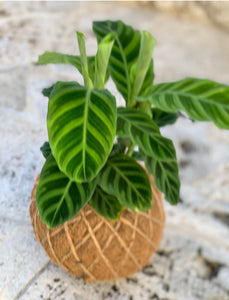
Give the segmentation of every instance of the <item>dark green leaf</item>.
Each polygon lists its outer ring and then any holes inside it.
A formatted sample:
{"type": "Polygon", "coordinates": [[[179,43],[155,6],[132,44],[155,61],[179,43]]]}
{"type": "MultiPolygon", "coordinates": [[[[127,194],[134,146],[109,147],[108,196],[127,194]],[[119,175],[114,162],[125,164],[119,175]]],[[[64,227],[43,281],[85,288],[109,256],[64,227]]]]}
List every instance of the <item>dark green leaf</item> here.
{"type": "Polygon", "coordinates": [[[50,143],[46,141],[40,148],[41,151],[44,157],[47,159],[51,153],[51,149],[49,144],[50,143]]]}
{"type": "Polygon", "coordinates": [[[152,111],[153,121],[160,127],[167,126],[165,125],[170,125],[175,123],[179,116],[179,113],[169,113],[157,108],[152,108],[151,111],[152,111]]]}
{"type": "Polygon", "coordinates": [[[150,92],[146,98],[137,97],[138,101],[144,101],[148,100],[158,108],[168,112],[172,112],[185,111],[190,118],[200,121],[212,121],[220,128],[229,129],[229,86],[218,83],[210,80],[192,78],[188,78],[180,81],[159,84],[152,87],[150,92]]]}
{"type": "Polygon", "coordinates": [[[63,173],[59,169],[55,160],[52,155],[49,155],[42,169],[39,181],[36,192],[36,199],[37,205],[41,218],[46,225],[50,228],[52,228],[61,224],[75,216],[83,206],[87,204],[91,197],[95,189],[96,184],[95,180],[89,183],[77,183],[72,181],[63,173]]]}
{"type": "Polygon", "coordinates": [[[119,217],[123,209],[123,207],[120,203],[117,198],[104,192],[98,185],[90,201],[90,205],[94,208],[97,213],[110,220],[118,220],[119,217]]]}
{"type": "Polygon", "coordinates": [[[117,130],[117,134],[121,137],[130,137],[133,143],[139,146],[139,147],[146,155],[151,156],[157,159],[157,160],[168,161],[172,160],[176,158],[175,151],[172,141],[168,139],[161,136],[160,132],[156,124],[152,121],[150,117],[143,113],[138,111],[133,108],[124,108],[120,107],[118,109],[117,130]]]}
{"type": "Polygon", "coordinates": [[[49,98],[54,87],[54,85],[51,86],[47,88],[44,88],[42,91],[42,93],[44,96],[49,98]]]}
{"type": "Polygon", "coordinates": [[[116,102],[114,97],[106,90],[97,90],[84,87],[74,82],[58,82],[55,86],[48,103],[47,125],[50,145],[54,156],[60,169],[72,180],[80,182],[89,181],[94,178],[105,164],[113,146],[116,130],[116,102]]]}
{"type": "Polygon", "coordinates": [[[152,175],[154,178],[154,182],[157,187],[165,194],[165,199],[172,204],[177,204],[179,201],[180,184],[178,172],[178,166],[176,161],[159,161],[142,153],[143,156],[145,160],[145,165],[147,169],[152,175]]]}
{"type": "Polygon", "coordinates": [[[148,177],[146,173],[142,167],[132,158],[122,154],[118,154],[113,156],[108,159],[107,163],[101,173],[98,182],[102,189],[106,192],[118,198],[119,202],[126,207],[130,209],[134,212],[139,211],[145,211],[151,208],[152,202],[152,195],[151,188],[148,177]]]}
{"type": "Polygon", "coordinates": [[[112,150],[110,154],[110,156],[111,156],[118,153],[123,153],[125,149],[120,143],[115,143],[113,146],[112,150]]]}
{"type": "Polygon", "coordinates": [[[140,161],[144,161],[144,157],[143,156],[140,152],[136,151],[133,151],[132,155],[131,156],[136,160],[140,161]]]}
{"type": "Polygon", "coordinates": [[[118,139],[117,143],[115,143],[110,154],[110,156],[111,156],[118,153],[124,153],[127,147],[129,148],[130,147],[132,143],[130,139],[128,138],[118,138],[118,139]]]}
{"type": "Polygon", "coordinates": [[[151,85],[154,79],[152,70],[153,66],[153,62],[148,55],[152,48],[148,38],[143,39],[145,35],[139,31],[134,29],[130,26],[125,25],[122,21],[101,21],[93,22],[93,30],[97,37],[98,41],[100,41],[108,34],[113,32],[116,34],[115,41],[111,54],[109,65],[109,71],[111,76],[115,83],[117,88],[127,102],[128,103],[133,100],[135,94],[133,94],[134,90],[136,73],[138,69],[138,61],[139,63],[139,68],[142,64],[142,71],[140,83],[136,90],[138,95],[142,95],[142,91],[145,91],[143,80],[149,85],[151,85]],[[144,47],[144,51],[140,52],[141,42],[144,47]],[[145,62],[144,59],[144,53],[147,53],[147,58],[145,62]],[[140,56],[142,59],[138,60],[140,56]]]}

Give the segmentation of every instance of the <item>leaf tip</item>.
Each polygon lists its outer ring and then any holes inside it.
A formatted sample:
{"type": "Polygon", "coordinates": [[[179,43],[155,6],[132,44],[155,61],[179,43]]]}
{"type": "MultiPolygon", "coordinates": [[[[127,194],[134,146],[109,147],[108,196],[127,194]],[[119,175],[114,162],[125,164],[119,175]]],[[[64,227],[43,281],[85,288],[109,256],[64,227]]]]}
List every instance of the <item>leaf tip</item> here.
{"type": "Polygon", "coordinates": [[[78,31],[76,31],[77,38],[79,36],[80,37],[84,37],[84,34],[82,32],[78,31]]]}

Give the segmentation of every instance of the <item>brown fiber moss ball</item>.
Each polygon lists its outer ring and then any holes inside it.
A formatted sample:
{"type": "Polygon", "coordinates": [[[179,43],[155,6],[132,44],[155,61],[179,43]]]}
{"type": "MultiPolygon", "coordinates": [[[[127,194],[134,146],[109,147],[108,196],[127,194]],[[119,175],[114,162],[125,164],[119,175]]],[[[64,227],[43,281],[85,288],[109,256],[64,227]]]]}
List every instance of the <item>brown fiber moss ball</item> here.
{"type": "Polygon", "coordinates": [[[39,215],[36,203],[36,189],[39,177],[36,179],[31,197],[30,214],[33,227],[36,237],[52,261],[74,276],[80,277],[87,282],[91,282],[109,280],[114,280],[118,278],[130,276],[145,266],[149,261],[152,255],[158,247],[161,241],[165,218],[162,199],[162,195],[154,185],[152,177],[149,176],[152,188],[153,202],[152,210],[142,213],[133,213],[125,209],[121,215],[119,221],[110,221],[100,216],[94,211],[90,205],[86,205],[73,219],[51,230],[43,223],[39,215]]]}

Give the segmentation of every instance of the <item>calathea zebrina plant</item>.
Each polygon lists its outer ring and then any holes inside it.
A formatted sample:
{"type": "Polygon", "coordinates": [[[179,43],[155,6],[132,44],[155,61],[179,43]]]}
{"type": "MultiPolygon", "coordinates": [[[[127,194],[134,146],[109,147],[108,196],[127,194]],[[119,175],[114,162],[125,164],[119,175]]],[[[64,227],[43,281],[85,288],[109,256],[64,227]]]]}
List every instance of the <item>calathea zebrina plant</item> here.
{"type": "Polygon", "coordinates": [[[229,129],[229,86],[206,79],[187,78],[179,81],[158,84],[154,85],[154,76],[152,55],[156,42],[149,32],[136,30],[120,21],[93,22],[93,30],[98,40],[98,49],[95,56],[86,56],[84,37],[82,33],[77,33],[80,56],[74,56],[51,52],[46,52],[39,57],[39,64],[56,63],[73,65],[83,75],[84,85],[74,82],[58,82],[51,87],[43,90],[43,94],[49,98],[48,104],[47,123],[49,142],[45,143],[41,149],[46,158],[37,188],[37,205],[42,219],[51,229],[75,216],[88,202],[97,213],[108,219],[117,220],[123,208],[127,208],[134,212],[149,210],[152,204],[152,198],[149,180],[146,172],[137,160],[144,161],[146,169],[153,175],[156,186],[163,192],[166,200],[173,204],[178,203],[180,186],[176,154],[172,141],[162,136],[159,127],[174,123],[179,116],[179,112],[185,112],[190,118],[200,121],[211,121],[220,128],[229,129]],[[110,76],[125,101],[125,107],[116,107],[116,99],[104,86],[110,76]]]}

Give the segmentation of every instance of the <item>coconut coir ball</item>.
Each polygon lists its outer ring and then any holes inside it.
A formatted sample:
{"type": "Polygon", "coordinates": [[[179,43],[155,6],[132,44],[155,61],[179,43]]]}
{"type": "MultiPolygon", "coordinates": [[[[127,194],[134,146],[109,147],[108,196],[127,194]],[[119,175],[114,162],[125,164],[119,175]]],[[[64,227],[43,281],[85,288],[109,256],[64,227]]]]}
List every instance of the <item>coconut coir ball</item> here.
{"type": "Polygon", "coordinates": [[[121,215],[119,221],[110,221],[98,215],[88,203],[74,218],[53,229],[48,229],[41,219],[36,204],[36,188],[40,177],[38,177],[35,182],[31,197],[30,214],[33,227],[36,237],[52,261],[74,276],[80,277],[87,282],[114,280],[121,277],[126,277],[131,275],[144,267],[149,261],[152,255],[158,247],[161,240],[165,219],[161,192],[154,186],[152,177],[149,175],[152,190],[153,200],[152,209],[146,212],[140,212],[135,214],[130,211],[125,209],[121,215]]]}

